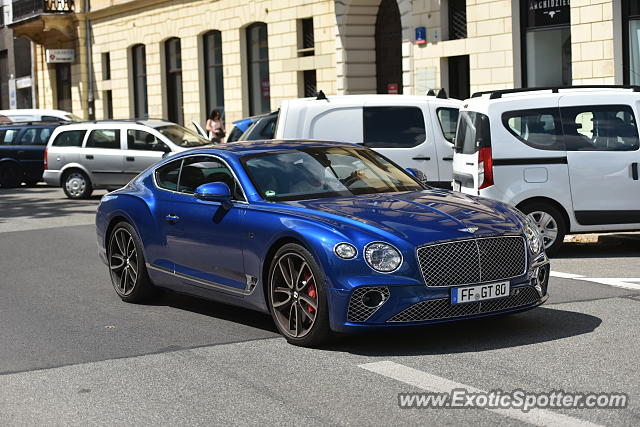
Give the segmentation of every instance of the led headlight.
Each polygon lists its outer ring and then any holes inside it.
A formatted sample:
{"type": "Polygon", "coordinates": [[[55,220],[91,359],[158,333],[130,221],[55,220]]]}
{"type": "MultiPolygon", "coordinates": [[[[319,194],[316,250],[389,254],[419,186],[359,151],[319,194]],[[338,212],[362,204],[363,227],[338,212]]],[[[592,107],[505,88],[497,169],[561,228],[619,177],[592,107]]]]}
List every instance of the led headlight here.
{"type": "Polygon", "coordinates": [[[334,247],[334,251],[336,255],[340,258],[345,259],[353,259],[357,254],[357,249],[352,245],[348,243],[339,243],[334,247]]]}
{"type": "Polygon", "coordinates": [[[525,224],[525,233],[529,246],[529,247],[533,254],[537,254],[541,252],[544,248],[542,236],[538,229],[537,225],[532,218],[527,216],[525,224]]]}
{"type": "Polygon", "coordinates": [[[381,242],[372,242],[365,247],[364,253],[365,259],[371,268],[380,272],[387,273],[392,272],[398,269],[402,263],[402,255],[396,248],[389,244],[381,242]]]}

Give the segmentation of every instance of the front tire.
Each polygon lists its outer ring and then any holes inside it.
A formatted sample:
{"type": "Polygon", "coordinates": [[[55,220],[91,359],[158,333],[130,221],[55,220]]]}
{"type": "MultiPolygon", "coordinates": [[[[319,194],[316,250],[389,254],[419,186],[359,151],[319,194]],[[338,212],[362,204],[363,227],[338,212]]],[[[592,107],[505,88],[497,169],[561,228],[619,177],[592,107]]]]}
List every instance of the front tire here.
{"type": "Polygon", "coordinates": [[[93,190],[91,182],[87,175],[83,172],[78,170],[74,170],[65,174],[62,181],[62,186],[64,191],[68,198],[73,199],[85,199],[89,197],[93,190]]]}
{"type": "Polygon", "coordinates": [[[536,224],[543,238],[546,253],[550,256],[557,254],[563,242],[567,230],[567,226],[563,215],[556,207],[550,204],[542,202],[533,202],[521,205],[520,210],[533,220],[536,224]]]}
{"type": "Polygon", "coordinates": [[[140,302],[150,297],[155,289],[148,275],[143,254],[141,241],[136,231],[132,225],[124,221],[117,224],[109,236],[107,252],[107,257],[112,283],[117,294],[124,302],[140,302]]]}
{"type": "Polygon", "coordinates": [[[269,272],[268,293],[268,302],[270,311],[277,328],[290,344],[308,347],[317,346],[325,342],[331,337],[324,274],[309,251],[300,245],[291,243],[285,245],[278,250],[272,260],[269,272]]]}

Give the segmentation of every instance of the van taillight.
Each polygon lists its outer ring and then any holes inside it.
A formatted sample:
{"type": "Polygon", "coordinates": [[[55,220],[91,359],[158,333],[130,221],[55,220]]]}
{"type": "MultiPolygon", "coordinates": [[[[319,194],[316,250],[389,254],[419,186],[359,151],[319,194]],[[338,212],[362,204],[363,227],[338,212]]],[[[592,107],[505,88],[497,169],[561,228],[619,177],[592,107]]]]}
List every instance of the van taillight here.
{"type": "Polygon", "coordinates": [[[479,185],[478,189],[482,189],[494,185],[493,170],[493,165],[492,152],[490,147],[485,147],[479,149],[478,155],[478,159],[479,185]]]}
{"type": "Polygon", "coordinates": [[[48,147],[46,147],[44,153],[44,170],[47,170],[48,168],[48,147]]]}

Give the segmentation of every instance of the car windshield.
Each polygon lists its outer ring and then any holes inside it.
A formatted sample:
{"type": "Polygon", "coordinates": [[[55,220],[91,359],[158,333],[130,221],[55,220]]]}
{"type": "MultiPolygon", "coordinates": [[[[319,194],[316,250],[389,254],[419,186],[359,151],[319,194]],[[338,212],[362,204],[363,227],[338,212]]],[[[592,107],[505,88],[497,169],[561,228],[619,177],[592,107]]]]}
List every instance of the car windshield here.
{"type": "Polygon", "coordinates": [[[370,150],[359,148],[333,147],[281,151],[243,157],[242,162],[247,172],[263,198],[267,200],[301,200],[341,196],[423,190],[425,188],[405,172],[378,154],[370,150]]]}
{"type": "Polygon", "coordinates": [[[202,146],[210,144],[210,142],[191,131],[179,125],[169,125],[167,126],[157,127],[156,130],[157,130],[178,146],[186,148],[202,146]]]}

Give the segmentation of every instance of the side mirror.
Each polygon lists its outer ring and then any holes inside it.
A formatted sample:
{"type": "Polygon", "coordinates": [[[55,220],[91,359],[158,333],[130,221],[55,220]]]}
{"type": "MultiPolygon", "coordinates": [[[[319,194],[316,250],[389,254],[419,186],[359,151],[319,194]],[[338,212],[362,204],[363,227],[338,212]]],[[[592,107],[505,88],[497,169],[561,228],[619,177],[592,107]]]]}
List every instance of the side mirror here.
{"type": "Polygon", "coordinates": [[[194,196],[199,200],[210,201],[216,201],[224,203],[230,201],[231,197],[231,193],[230,189],[226,183],[220,182],[210,182],[202,185],[196,188],[194,196]]]}
{"type": "Polygon", "coordinates": [[[426,186],[427,185],[427,175],[422,171],[418,169],[412,168],[407,168],[406,171],[414,177],[421,183],[426,186]]]}

